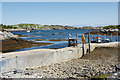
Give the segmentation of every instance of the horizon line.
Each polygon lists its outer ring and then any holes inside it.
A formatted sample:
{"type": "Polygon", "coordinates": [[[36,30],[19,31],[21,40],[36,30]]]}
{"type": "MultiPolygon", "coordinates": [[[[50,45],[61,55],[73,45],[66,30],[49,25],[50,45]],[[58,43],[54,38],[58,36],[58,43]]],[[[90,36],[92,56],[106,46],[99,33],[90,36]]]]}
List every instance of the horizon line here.
{"type": "Polygon", "coordinates": [[[57,25],[68,26],[81,27],[87,26],[96,27],[103,26],[116,25],[120,25],[118,24],[90,24],[80,25],[82,24],[78,25],[74,25],[64,24],[46,24],[34,23],[24,23],[12,24],[5,24],[1,23],[1,24],[6,25],[12,25],[25,24],[33,24],[46,25],[57,25]]]}

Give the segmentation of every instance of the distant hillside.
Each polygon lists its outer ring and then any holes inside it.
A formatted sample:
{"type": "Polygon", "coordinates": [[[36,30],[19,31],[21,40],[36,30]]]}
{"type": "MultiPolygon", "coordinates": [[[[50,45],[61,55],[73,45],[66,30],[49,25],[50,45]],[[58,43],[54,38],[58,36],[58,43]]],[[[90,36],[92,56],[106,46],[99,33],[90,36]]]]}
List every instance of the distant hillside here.
{"type": "Polygon", "coordinates": [[[69,26],[57,25],[47,25],[33,24],[24,24],[10,25],[6,25],[0,24],[0,28],[2,28],[2,30],[7,29],[23,29],[36,30],[53,30],[66,29],[102,29],[100,28],[107,29],[120,29],[120,25],[111,25],[107,26],[95,27],[90,26],[78,27],[69,26]]]}
{"type": "Polygon", "coordinates": [[[0,24],[0,27],[2,27],[2,29],[23,29],[36,30],[53,30],[66,29],[81,29],[78,27],[67,26],[57,25],[47,25],[33,24],[24,24],[10,25],[6,25],[0,24]]]}
{"type": "Polygon", "coordinates": [[[111,25],[107,26],[102,27],[105,29],[120,29],[120,25],[111,25]]]}

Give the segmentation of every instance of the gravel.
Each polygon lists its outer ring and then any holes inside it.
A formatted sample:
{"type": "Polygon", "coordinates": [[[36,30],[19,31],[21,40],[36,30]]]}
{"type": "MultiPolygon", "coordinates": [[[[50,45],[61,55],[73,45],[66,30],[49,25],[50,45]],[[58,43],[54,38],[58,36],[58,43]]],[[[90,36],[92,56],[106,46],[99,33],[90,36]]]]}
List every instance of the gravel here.
{"type": "Polygon", "coordinates": [[[45,66],[33,68],[28,68],[24,70],[19,69],[5,73],[2,74],[2,77],[6,78],[10,77],[8,78],[93,78],[91,77],[96,76],[110,74],[114,74],[116,71],[116,67],[115,67],[118,63],[118,51],[116,51],[120,48],[119,47],[115,48],[98,48],[94,50],[94,51],[89,54],[84,56],[84,57],[77,59],[72,60],[70,61],[58,63],[49,65],[50,66],[45,66]]]}

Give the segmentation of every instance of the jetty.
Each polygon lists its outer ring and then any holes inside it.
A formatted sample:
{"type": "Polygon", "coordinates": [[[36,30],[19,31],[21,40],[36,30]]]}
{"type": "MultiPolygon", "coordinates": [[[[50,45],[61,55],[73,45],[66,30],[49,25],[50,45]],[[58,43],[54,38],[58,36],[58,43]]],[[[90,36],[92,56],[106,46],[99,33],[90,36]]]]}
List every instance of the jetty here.
{"type": "MultiPolygon", "coordinates": [[[[31,68],[43,66],[57,63],[62,62],[68,61],[70,60],[79,58],[83,56],[83,53],[82,44],[79,44],[75,47],[68,47],[60,49],[37,49],[24,51],[16,52],[11,52],[4,54],[0,54],[0,58],[1,64],[0,62],[1,70],[0,70],[3,74],[3,72],[7,72],[12,70],[15,69],[20,69],[31,68]]],[[[100,47],[116,47],[120,45],[120,42],[112,42],[108,43],[91,43],[90,45],[91,49],[90,47],[90,52],[92,52],[95,48],[100,47]]],[[[88,43],[84,45],[85,49],[84,50],[84,55],[89,54],[90,54],[89,51],[89,45],[88,43]]]]}

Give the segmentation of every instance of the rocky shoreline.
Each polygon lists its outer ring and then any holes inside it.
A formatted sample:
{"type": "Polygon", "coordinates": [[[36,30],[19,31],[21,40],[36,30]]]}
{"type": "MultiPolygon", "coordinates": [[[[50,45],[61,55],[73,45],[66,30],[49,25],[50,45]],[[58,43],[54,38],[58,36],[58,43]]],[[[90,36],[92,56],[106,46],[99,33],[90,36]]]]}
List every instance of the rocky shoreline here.
{"type": "MultiPolygon", "coordinates": [[[[25,36],[21,35],[18,35],[10,33],[12,32],[4,31],[5,32],[0,31],[0,39],[1,45],[0,52],[4,53],[9,52],[10,52],[21,49],[28,48],[36,46],[44,46],[49,45],[54,43],[45,43],[47,42],[43,43],[45,42],[40,42],[38,43],[33,41],[29,41],[21,39],[20,37],[34,37],[36,36],[31,36],[23,35],[25,36]]],[[[67,41],[67,39],[56,39],[58,40],[54,39],[50,39],[48,40],[42,39],[36,39],[36,41],[43,41],[41,40],[48,41],[67,41]]]]}
{"type": "Polygon", "coordinates": [[[4,32],[0,31],[0,44],[1,42],[0,54],[1,52],[4,53],[14,51],[20,49],[27,48],[35,46],[38,46],[49,45],[53,43],[38,43],[31,41],[27,41],[20,38],[19,37],[18,35],[15,35],[9,32],[5,31],[4,32]]]}
{"type": "MultiPolygon", "coordinates": [[[[90,34],[93,35],[98,35],[98,31],[100,35],[102,35],[106,34],[108,36],[112,35],[110,34],[112,33],[113,36],[116,36],[116,32],[109,32],[108,30],[108,32],[104,32],[96,30],[92,29],[94,30],[91,30],[90,34]]],[[[118,36],[120,36],[120,30],[118,33],[118,36]]],[[[84,34],[88,34],[90,33],[86,33],[84,34]]]]}
{"type": "Polygon", "coordinates": [[[15,35],[7,31],[0,31],[0,40],[7,40],[13,38],[14,39],[18,39],[20,37],[17,35],[15,35]]]}
{"type": "Polygon", "coordinates": [[[18,38],[20,39],[10,39],[2,41],[2,51],[0,51],[1,52],[3,53],[10,52],[20,49],[33,47],[34,46],[38,46],[49,45],[53,43],[37,43],[32,41],[28,41],[18,38]]]}
{"type": "Polygon", "coordinates": [[[78,78],[82,79],[91,78],[95,78],[95,76],[106,75],[110,76],[111,75],[116,72],[116,67],[115,67],[118,63],[120,60],[118,60],[118,53],[120,49],[120,47],[115,47],[113,48],[97,48],[92,52],[90,52],[92,53],[84,56],[84,57],[77,59],[72,60],[70,61],[58,63],[49,65],[50,66],[45,66],[33,68],[27,68],[24,70],[19,69],[5,73],[2,74],[2,77],[5,78],[67,78],[74,79],[78,78]]]}

